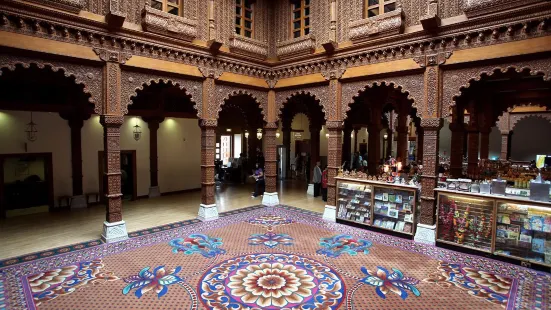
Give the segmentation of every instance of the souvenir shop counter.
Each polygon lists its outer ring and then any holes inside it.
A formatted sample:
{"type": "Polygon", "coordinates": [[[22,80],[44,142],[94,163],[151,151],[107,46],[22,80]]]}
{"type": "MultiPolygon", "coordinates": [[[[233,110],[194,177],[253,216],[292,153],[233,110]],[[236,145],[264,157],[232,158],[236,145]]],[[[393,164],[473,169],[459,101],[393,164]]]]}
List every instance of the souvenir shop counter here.
{"type": "Polygon", "coordinates": [[[337,219],[347,222],[351,222],[367,226],[373,226],[381,229],[388,230],[412,236],[415,232],[417,207],[417,195],[418,187],[410,185],[402,184],[388,183],[370,180],[337,177],[337,219]]]}
{"type": "Polygon", "coordinates": [[[438,218],[437,225],[437,242],[445,243],[463,247],[551,267],[551,202],[542,202],[530,200],[526,197],[514,197],[456,191],[438,188],[437,211],[438,218]]]}

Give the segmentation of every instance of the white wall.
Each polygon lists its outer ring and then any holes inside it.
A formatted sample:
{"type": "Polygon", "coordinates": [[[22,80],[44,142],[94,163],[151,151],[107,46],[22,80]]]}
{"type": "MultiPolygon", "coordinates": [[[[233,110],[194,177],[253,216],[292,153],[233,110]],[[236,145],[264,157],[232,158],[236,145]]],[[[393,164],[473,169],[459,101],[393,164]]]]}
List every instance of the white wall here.
{"type": "Polygon", "coordinates": [[[449,157],[451,152],[451,131],[449,128],[450,123],[446,120],[444,120],[443,126],[440,130],[439,135],[439,155],[449,157]]]}
{"type": "MultiPolygon", "coordinates": [[[[54,180],[54,197],[66,195],[72,195],[72,184],[70,130],[67,121],[63,120],[57,113],[47,113],[37,112],[33,113],[33,120],[37,124],[38,134],[38,139],[33,142],[26,141],[25,130],[26,125],[30,120],[30,113],[17,111],[0,111],[0,153],[25,153],[25,142],[27,146],[27,153],[34,153],[51,152],[53,158],[54,180]]],[[[161,192],[166,192],[200,188],[200,129],[196,119],[173,119],[167,118],[160,126],[158,133],[158,143],[159,183],[161,192]]],[[[133,117],[125,117],[125,121],[121,128],[121,150],[136,150],[137,184],[137,196],[144,196],[148,194],[150,185],[149,146],[149,130],[147,124],[139,118],[133,117]],[[142,135],[140,141],[134,141],[133,132],[135,124],[141,126],[142,135]]],[[[103,130],[99,120],[99,116],[95,115],[84,123],[82,131],[83,187],[84,193],[99,192],[99,169],[98,152],[103,150],[103,130]]]]}

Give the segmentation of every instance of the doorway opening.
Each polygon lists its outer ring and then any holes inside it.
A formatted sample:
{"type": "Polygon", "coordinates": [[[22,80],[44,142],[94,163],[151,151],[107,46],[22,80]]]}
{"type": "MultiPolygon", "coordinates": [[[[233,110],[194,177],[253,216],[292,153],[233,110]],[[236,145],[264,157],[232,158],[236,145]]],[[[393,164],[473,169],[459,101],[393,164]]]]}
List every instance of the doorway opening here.
{"type": "Polygon", "coordinates": [[[26,214],[51,211],[54,207],[53,182],[53,176],[52,153],[25,153],[21,154],[0,154],[0,217],[8,217],[26,214]]]}
{"type": "MultiPolygon", "coordinates": [[[[122,200],[137,200],[137,178],[136,155],[136,150],[120,150],[121,187],[122,200]]],[[[104,151],[99,151],[98,156],[99,178],[100,182],[99,187],[100,191],[100,199],[102,203],[105,203],[105,194],[107,191],[107,183],[105,179],[105,174],[104,172],[106,168],[104,164],[104,151]]]]}

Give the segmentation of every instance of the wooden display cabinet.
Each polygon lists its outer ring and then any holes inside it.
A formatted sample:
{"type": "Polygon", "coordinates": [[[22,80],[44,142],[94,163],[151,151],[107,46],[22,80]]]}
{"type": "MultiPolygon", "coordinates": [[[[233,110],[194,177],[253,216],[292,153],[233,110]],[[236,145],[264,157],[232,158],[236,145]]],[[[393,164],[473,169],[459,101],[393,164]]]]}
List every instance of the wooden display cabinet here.
{"type": "Polygon", "coordinates": [[[415,232],[417,217],[417,187],[408,185],[386,183],[376,181],[352,179],[339,177],[337,180],[337,219],[342,221],[351,222],[367,226],[373,226],[384,230],[388,230],[412,236],[415,232]]]}

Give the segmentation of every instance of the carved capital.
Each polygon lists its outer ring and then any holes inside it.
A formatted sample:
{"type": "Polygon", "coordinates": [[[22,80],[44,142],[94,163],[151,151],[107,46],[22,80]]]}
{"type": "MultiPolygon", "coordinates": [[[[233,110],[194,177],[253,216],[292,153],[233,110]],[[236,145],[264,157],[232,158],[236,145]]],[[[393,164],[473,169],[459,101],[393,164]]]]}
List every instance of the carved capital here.
{"type": "Polygon", "coordinates": [[[276,52],[277,56],[281,59],[291,58],[292,57],[311,54],[315,51],[316,42],[314,34],[308,34],[310,35],[303,36],[289,40],[277,43],[276,48],[276,52]]]}
{"type": "Polygon", "coordinates": [[[174,15],[158,10],[146,5],[142,12],[142,26],[144,30],[159,34],[171,36],[188,41],[192,41],[197,35],[197,21],[174,15]]]}
{"type": "Polygon", "coordinates": [[[342,130],[343,126],[343,121],[327,121],[326,124],[326,128],[329,130],[342,130]]]}
{"type": "Polygon", "coordinates": [[[326,80],[331,80],[340,79],[347,69],[345,66],[339,66],[337,67],[327,67],[321,70],[321,72],[320,72],[325,79],[326,80]]]}
{"type": "Polygon", "coordinates": [[[75,13],[79,13],[84,7],[86,3],[86,0],[29,0],[36,3],[37,3],[41,5],[46,5],[59,9],[75,13]]]}
{"type": "Polygon", "coordinates": [[[396,10],[373,17],[350,22],[349,27],[349,38],[354,42],[362,41],[374,35],[389,34],[398,34],[403,32],[404,24],[404,17],[402,9],[399,6],[396,10]]]}
{"type": "Polygon", "coordinates": [[[229,48],[232,52],[252,57],[263,60],[267,58],[268,54],[268,43],[259,41],[234,34],[230,38],[229,48]]]}
{"type": "Polygon", "coordinates": [[[216,128],[217,126],[217,120],[215,119],[201,119],[200,122],[200,127],[208,128],[208,127],[212,128],[216,128]]]}
{"type": "Polygon", "coordinates": [[[272,78],[267,78],[269,79],[265,79],[266,83],[267,83],[269,88],[271,89],[275,88],[276,83],[277,85],[278,79],[272,78]]]}
{"type": "Polygon", "coordinates": [[[264,127],[264,129],[274,129],[274,130],[278,128],[278,126],[276,122],[268,122],[264,127]]]}
{"type": "Polygon", "coordinates": [[[93,50],[99,57],[102,61],[109,62],[115,62],[121,64],[123,64],[127,62],[132,56],[132,54],[128,53],[100,48],[94,48],[93,50]]]}
{"type": "Polygon", "coordinates": [[[224,71],[223,70],[218,68],[204,67],[198,67],[199,70],[203,76],[203,77],[208,78],[212,78],[216,80],[220,78],[224,71]]]}
{"type": "Polygon", "coordinates": [[[100,124],[105,127],[114,127],[116,128],[121,126],[124,122],[124,116],[112,115],[101,115],[100,118],[100,124]]]}
{"type": "Polygon", "coordinates": [[[436,131],[440,130],[443,124],[443,120],[440,118],[428,118],[424,119],[421,119],[421,126],[425,131],[425,132],[430,130],[435,131],[436,131]]]}
{"type": "Polygon", "coordinates": [[[439,53],[423,55],[415,57],[412,59],[421,67],[432,66],[436,66],[444,64],[446,60],[450,58],[452,54],[452,51],[448,51],[444,52],[439,52],[439,53]]]}

